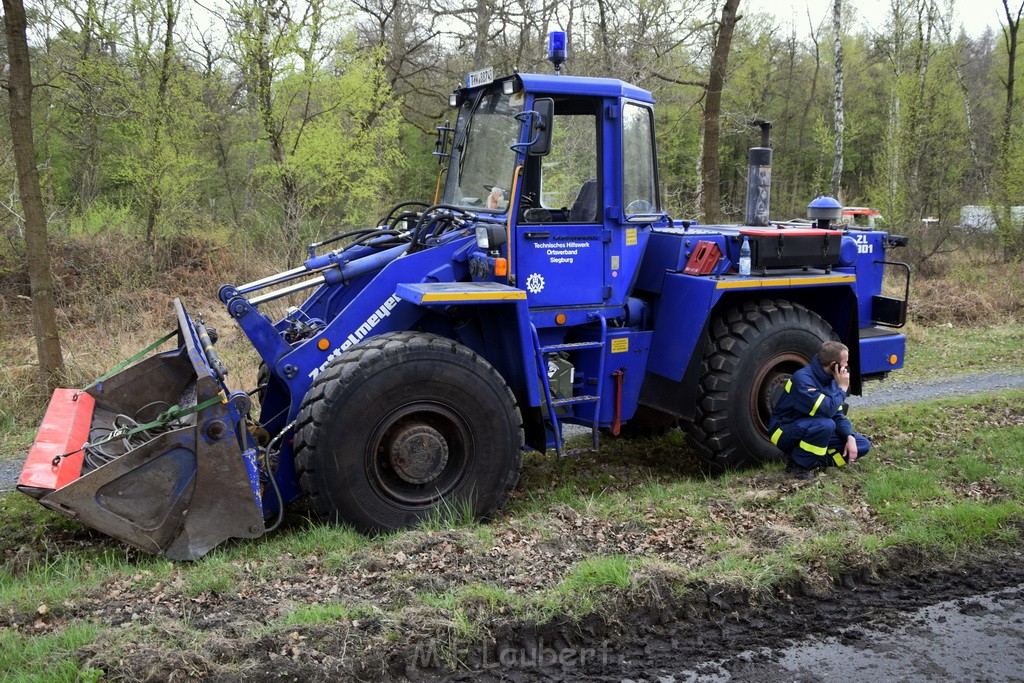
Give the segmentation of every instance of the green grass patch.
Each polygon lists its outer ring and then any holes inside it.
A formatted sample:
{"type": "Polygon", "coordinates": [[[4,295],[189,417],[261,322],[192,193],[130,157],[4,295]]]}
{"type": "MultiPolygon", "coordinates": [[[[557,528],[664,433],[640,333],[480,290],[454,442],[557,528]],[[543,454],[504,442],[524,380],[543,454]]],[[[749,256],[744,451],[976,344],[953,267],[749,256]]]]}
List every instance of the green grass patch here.
{"type": "Polygon", "coordinates": [[[374,540],[356,532],[350,527],[323,523],[311,516],[299,515],[287,518],[283,527],[267,537],[239,543],[232,550],[237,561],[270,564],[278,563],[282,557],[320,558],[328,569],[335,572],[343,570],[349,566],[352,555],[374,544],[374,540]]]}
{"type": "Polygon", "coordinates": [[[937,377],[954,376],[970,373],[995,372],[1024,373],[1024,360],[1019,352],[1024,346],[1024,324],[1014,322],[982,327],[943,325],[927,326],[911,323],[907,328],[908,345],[906,353],[907,365],[893,376],[902,381],[918,381],[933,380],[937,377]]]}
{"type": "Polygon", "coordinates": [[[275,623],[284,626],[315,625],[329,625],[341,622],[350,622],[354,620],[372,615],[373,611],[365,606],[354,606],[336,603],[302,605],[289,612],[275,623]]]}
{"type": "Polygon", "coordinates": [[[712,585],[739,588],[756,593],[764,592],[780,582],[786,581],[800,573],[800,569],[790,559],[778,554],[774,554],[767,557],[754,557],[749,555],[745,546],[737,546],[733,552],[722,552],[712,561],[690,573],[692,580],[712,585]]]}
{"type": "Polygon", "coordinates": [[[477,522],[474,513],[471,493],[463,497],[453,500],[442,498],[438,507],[416,526],[420,529],[426,531],[440,531],[452,528],[463,528],[475,526],[477,522]]]}
{"type": "Polygon", "coordinates": [[[637,559],[622,555],[614,555],[605,557],[594,557],[583,560],[570,571],[562,582],[562,588],[569,593],[586,595],[602,589],[609,588],[624,590],[629,586],[632,573],[637,559]]]}
{"type": "Polygon", "coordinates": [[[42,635],[34,635],[6,630],[0,631],[0,680],[4,683],[24,683],[45,682],[50,683],[94,681],[103,680],[104,672],[94,669],[83,669],[71,656],[74,651],[94,642],[103,629],[99,624],[76,622],[56,632],[42,635]]]}
{"type": "Polygon", "coordinates": [[[947,554],[966,552],[992,544],[1020,541],[1020,524],[1024,517],[1024,506],[1014,501],[990,504],[973,501],[963,501],[954,503],[908,510],[900,521],[892,542],[911,544],[931,553],[940,552],[947,554]]]}
{"type": "Polygon", "coordinates": [[[904,517],[913,508],[920,505],[950,499],[952,494],[939,483],[936,472],[928,471],[888,471],[882,470],[868,480],[865,485],[865,501],[884,518],[891,521],[904,517]]]}

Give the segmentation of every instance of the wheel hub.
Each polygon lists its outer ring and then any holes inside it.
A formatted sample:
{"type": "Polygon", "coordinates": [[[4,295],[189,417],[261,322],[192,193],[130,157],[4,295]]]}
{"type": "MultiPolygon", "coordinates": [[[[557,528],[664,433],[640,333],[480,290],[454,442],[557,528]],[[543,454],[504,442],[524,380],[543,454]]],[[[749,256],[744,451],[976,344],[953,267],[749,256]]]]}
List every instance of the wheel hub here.
{"type": "Polygon", "coordinates": [[[794,372],[809,362],[797,353],[789,352],[780,354],[772,358],[761,367],[752,384],[749,402],[749,409],[756,429],[766,436],[769,422],[776,403],[784,390],[784,386],[794,372]]]}
{"type": "Polygon", "coordinates": [[[388,450],[388,456],[394,472],[403,480],[412,484],[426,484],[438,478],[444,470],[449,458],[448,444],[442,434],[426,424],[413,424],[401,428],[394,436],[388,450]]]}

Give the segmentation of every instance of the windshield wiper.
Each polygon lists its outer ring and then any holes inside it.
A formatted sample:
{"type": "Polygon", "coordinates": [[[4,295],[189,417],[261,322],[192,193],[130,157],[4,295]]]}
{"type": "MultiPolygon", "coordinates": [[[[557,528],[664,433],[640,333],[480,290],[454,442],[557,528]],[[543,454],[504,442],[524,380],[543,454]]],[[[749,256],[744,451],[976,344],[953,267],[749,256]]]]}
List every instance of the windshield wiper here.
{"type": "Polygon", "coordinates": [[[486,91],[481,90],[476,96],[469,111],[464,129],[463,128],[461,139],[456,141],[453,145],[459,152],[458,170],[457,179],[458,184],[461,188],[463,172],[466,156],[465,152],[468,147],[468,143],[473,117],[486,91]]]}

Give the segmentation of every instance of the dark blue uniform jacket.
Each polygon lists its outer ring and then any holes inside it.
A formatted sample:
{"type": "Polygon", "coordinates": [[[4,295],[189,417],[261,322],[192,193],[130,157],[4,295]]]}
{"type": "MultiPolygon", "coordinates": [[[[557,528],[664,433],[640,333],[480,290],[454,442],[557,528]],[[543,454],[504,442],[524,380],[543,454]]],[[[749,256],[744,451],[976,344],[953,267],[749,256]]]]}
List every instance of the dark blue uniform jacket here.
{"type": "Polygon", "coordinates": [[[825,371],[816,355],[808,366],[795,372],[787,383],[786,390],[776,405],[771,421],[770,432],[799,420],[809,418],[829,418],[835,421],[836,425],[835,433],[844,439],[853,433],[853,428],[842,409],[847,393],[841,389],[830,374],[825,371]]]}

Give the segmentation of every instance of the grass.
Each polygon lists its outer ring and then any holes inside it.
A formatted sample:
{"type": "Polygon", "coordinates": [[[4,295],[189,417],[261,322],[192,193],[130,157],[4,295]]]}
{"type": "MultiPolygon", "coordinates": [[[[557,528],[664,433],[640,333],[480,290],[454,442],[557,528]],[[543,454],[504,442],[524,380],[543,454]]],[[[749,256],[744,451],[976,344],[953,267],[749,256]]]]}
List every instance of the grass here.
{"type": "Polygon", "coordinates": [[[373,611],[367,607],[353,607],[345,604],[334,603],[318,604],[302,605],[291,611],[275,623],[283,627],[295,626],[328,625],[340,622],[350,622],[354,620],[372,615],[373,611]]]}
{"type": "Polygon", "coordinates": [[[40,682],[54,683],[65,682],[89,682],[102,680],[104,672],[98,669],[83,669],[80,663],[72,656],[75,650],[92,643],[102,631],[101,625],[91,623],[76,623],[51,634],[37,635],[26,634],[8,630],[0,630],[0,681],[5,683],[17,681],[21,683],[40,682]]]}
{"type": "Polygon", "coordinates": [[[1007,322],[984,327],[955,325],[951,323],[934,326],[910,323],[904,332],[908,335],[907,365],[892,376],[902,381],[919,381],[966,373],[999,372],[1024,373],[1024,363],[1019,352],[1024,346],[1024,324],[1016,322],[1007,322]]]}

